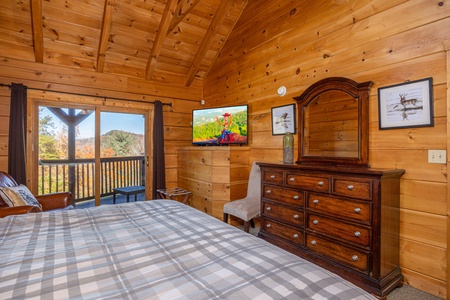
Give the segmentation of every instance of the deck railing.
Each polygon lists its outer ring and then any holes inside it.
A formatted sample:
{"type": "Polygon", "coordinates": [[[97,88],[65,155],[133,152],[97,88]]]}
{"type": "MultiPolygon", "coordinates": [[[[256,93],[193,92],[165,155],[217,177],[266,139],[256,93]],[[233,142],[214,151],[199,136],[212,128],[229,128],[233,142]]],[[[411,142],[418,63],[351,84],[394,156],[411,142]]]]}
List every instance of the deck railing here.
{"type": "MultiPolygon", "coordinates": [[[[95,198],[94,182],[95,170],[94,159],[78,159],[72,162],[68,160],[40,160],[38,173],[39,171],[38,193],[43,194],[67,191],[71,191],[76,202],[95,198]]],[[[101,158],[100,163],[101,168],[100,173],[101,182],[100,189],[100,197],[112,195],[113,188],[136,185],[144,185],[145,179],[144,156],[101,158]]]]}

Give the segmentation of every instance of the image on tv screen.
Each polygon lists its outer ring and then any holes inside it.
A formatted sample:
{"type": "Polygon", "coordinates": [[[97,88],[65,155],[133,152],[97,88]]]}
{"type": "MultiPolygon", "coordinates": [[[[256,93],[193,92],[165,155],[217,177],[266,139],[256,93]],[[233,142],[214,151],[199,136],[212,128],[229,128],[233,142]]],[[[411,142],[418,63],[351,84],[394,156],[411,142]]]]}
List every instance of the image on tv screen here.
{"type": "Polygon", "coordinates": [[[248,108],[247,104],[242,106],[238,106],[215,108],[196,110],[193,111],[193,144],[202,145],[217,145],[240,144],[247,144],[248,108]]]}

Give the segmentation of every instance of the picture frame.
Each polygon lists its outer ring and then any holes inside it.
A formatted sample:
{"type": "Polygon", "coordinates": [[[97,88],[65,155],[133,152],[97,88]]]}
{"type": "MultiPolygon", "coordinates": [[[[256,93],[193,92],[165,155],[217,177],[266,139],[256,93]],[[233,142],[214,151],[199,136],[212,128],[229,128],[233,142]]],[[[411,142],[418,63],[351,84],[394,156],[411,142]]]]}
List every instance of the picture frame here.
{"type": "Polygon", "coordinates": [[[295,134],[297,129],[296,122],[296,115],[295,104],[286,105],[271,108],[272,130],[272,135],[283,135],[288,132],[295,134]]]}
{"type": "Polygon", "coordinates": [[[387,129],[402,128],[421,127],[434,126],[432,82],[432,77],[422,79],[378,88],[379,130],[387,129]]]}

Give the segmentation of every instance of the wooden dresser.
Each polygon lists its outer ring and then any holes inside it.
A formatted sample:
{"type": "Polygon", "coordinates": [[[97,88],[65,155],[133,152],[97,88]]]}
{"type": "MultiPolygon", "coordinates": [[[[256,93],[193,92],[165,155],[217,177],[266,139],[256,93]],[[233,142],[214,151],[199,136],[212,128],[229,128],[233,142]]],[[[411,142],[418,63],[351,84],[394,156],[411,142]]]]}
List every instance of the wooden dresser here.
{"type": "Polygon", "coordinates": [[[246,196],[249,173],[249,147],[241,146],[219,146],[203,147],[194,146],[190,147],[183,147],[178,149],[177,174],[177,183],[179,187],[192,192],[190,199],[190,204],[197,209],[207,213],[221,220],[223,217],[223,205],[233,200],[243,198],[246,196]]]}
{"type": "Polygon", "coordinates": [[[336,273],[364,289],[378,296],[383,297],[404,281],[399,266],[399,180],[404,170],[384,170],[362,167],[348,168],[328,166],[310,166],[258,163],[261,169],[262,190],[261,213],[261,229],[259,236],[266,240],[336,273]]]}

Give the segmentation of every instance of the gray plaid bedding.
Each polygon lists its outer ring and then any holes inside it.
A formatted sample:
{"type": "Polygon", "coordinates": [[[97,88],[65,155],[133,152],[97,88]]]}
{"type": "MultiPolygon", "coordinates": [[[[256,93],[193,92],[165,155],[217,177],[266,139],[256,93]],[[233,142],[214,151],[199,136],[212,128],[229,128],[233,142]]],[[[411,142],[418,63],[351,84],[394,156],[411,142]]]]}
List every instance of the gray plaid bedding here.
{"type": "Polygon", "coordinates": [[[371,295],[336,275],[249,234],[235,228],[190,207],[171,200],[155,200],[82,209],[12,216],[0,219],[0,299],[240,299],[376,299],[371,295]]]}

